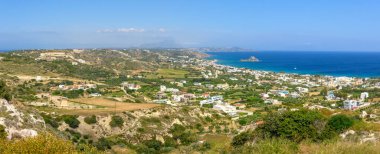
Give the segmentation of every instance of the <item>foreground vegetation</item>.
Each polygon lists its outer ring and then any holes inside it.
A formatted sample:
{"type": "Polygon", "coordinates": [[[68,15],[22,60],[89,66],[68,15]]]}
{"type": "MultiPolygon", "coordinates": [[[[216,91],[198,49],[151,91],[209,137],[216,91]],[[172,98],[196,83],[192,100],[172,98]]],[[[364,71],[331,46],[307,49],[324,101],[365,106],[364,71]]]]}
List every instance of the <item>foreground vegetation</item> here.
{"type": "Polygon", "coordinates": [[[102,152],[91,146],[83,144],[77,145],[75,145],[71,142],[57,137],[51,134],[43,134],[36,137],[34,137],[16,140],[10,140],[12,141],[2,139],[1,141],[0,139],[0,153],[9,154],[19,154],[32,153],[36,154],[57,153],[102,153],[102,152]]]}

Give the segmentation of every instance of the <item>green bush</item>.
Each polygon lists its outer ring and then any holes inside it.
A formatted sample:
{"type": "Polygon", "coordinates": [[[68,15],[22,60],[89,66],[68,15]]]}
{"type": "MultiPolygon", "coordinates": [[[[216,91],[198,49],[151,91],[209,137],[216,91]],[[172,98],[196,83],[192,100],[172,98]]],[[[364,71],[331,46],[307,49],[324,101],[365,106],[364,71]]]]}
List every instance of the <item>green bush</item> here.
{"type": "Polygon", "coordinates": [[[51,115],[42,114],[41,115],[43,118],[45,122],[45,123],[50,125],[54,128],[58,128],[59,126],[59,124],[56,119],[50,116],[51,115]]]}
{"type": "Polygon", "coordinates": [[[81,121],[77,120],[77,116],[71,115],[64,115],[63,118],[64,122],[70,126],[72,128],[77,128],[79,126],[80,122],[81,121]]]}
{"type": "Polygon", "coordinates": [[[178,140],[180,140],[183,145],[188,145],[196,141],[196,134],[192,133],[191,131],[186,129],[184,126],[176,124],[174,124],[170,130],[169,132],[173,135],[173,139],[178,140]]]}
{"type": "Polygon", "coordinates": [[[235,136],[232,141],[231,144],[232,146],[237,147],[242,146],[247,142],[253,139],[253,136],[251,132],[245,132],[241,133],[235,136]]]}
{"type": "Polygon", "coordinates": [[[162,143],[161,142],[154,139],[152,140],[148,140],[143,142],[144,144],[145,145],[149,148],[151,148],[157,151],[161,151],[160,150],[162,146],[162,143]]]}
{"type": "Polygon", "coordinates": [[[290,111],[282,113],[275,113],[268,116],[264,120],[264,124],[259,126],[257,130],[259,134],[262,138],[272,138],[272,137],[288,139],[295,142],[300,142],[306,139],[310,139],[315,141],[320,139],[320,137],[324,131],[325,127],[326,119],[322,114],[316,111],[304,110],[300,110],[298,111],[290,111]]]}
{"type": "Polygon", "coordinates": [[[88,124],[95,124],[97,121],[96,116],[94,115],[87,117],[84,118],[84,122],[88,124]]]}
{"type": "Polygon", "coordinates": [[[109,123],[111,127],[122,127],[124,123],[124,121],[122,117],[118,116],[113,116],[111,122],[109,123]]]}
{"type": "Polygon", "coordinates": [[[7,135],[7,131],[6,133],[5,128],[3,125],[0,125],[0,139],[6,139],[7,135]]]}
{"type": "Polygon", "coordinates": [[[9,90],[7,86],[6,87],[6,83],[2,80],[0,80],[0,98],[3,98],[9,101],[10,99],[11,101],[11,93],[10,95],[9,90]]]}
{"type": "Polygon", "coordinates": [[[327,126],[337,133],[341,133],[345,130],[350,127],[354,124],[354,120],[346,115],[340,114],[336,115],[335,115],[330,118],[327,123],[327,126]]]}
{"type": "Polygon", "coordinates": [[[99,139],[98,142],[97,141],[94,145],[97,149],[101,150],[105,151],[103,150],[111,149],[112,143],[108,140],[107,139],[102,137],[102,138],[99,139]]]}

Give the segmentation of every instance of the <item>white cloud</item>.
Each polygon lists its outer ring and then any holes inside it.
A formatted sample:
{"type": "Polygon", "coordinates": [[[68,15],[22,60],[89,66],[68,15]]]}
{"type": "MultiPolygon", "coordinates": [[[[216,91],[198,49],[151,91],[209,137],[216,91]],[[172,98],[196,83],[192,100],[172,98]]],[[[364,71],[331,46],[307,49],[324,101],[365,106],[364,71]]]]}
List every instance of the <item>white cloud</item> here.
{"type": "Polygon", "coordinates": [[[159,28],[159,32],[166,32],[166,29],[162,28],[159,28]]]}
{"type": "Polygon", "coordinates": [[[145,30],[144,29],[130,28],[120,28],[116,30],[118,31],[116,32],[144,32],[145,30]]]}
{"type": "Polygon", "coordinates": [[[102,33],[110,33],[117,32],[122,33],[137,32],[145,32],[145,29],[139,28],[117,28],[119,29],[116,29],[112,30],[114,29],[109,29],[97,30],[97,32],[102,33]]]}
{"type": "Polygon", "coordinates": [[[102,30],[97,30],[98,33],[109,33],[114,31],[110,29],[104,29],[102,30]]]}

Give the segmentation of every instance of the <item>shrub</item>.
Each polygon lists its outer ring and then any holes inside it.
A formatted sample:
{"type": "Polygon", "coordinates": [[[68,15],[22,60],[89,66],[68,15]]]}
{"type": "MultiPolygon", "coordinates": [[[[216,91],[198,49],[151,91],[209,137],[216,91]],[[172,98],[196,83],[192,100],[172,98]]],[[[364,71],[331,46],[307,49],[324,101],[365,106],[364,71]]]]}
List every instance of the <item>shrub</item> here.
{"type": "Polygon", "coordinates": [[[235,136],[234,137],[231,143],[232,146],[237,147],[242,146],[247,142],[253,138],[253,136],[251,132],[245,132],[241,133],[235,136]]]}
{"type": "Polygon", "coordinates": [[[35,137],[26,138],[18,140],[13,140],[9,141],[3,140],[0,143],[0,153],[42,153],[77,153],[81,152],[86,153],[99,153],[95,149],[90,146],[86,145],[82,145],[80,149],[76,149],[76,147],[71,142],[57,137],[50,134],[43,134],[35,137]]]}
{"type": "Polygon", "coordinates": [[[144,131],[145,133],[145,129],[140,127],[141,128],[137,128],[137,132],[143,133],[144,131]]]}
{"type": "Polygon", "coordinates": [[[55,119],[49,115],[43,114],[40,115],[43,117],[43,118],[45,122],[45,123],[50,125],[54,128],[58,128],[59,126],[59,124],[56,119],[55,119]]]}
{"type": "Polygon", "coordinates": [[[161,149],[162,143],[161,142],[154,139],[152,140],[150,140],[144,141],[144,145],[145,145],[149,148],[151,148],[157,151],[159,151],[161,149]]]}
{"type": "Polygon", "coordinates": [[[88,124],[94,124],[98,121],[97,120],[95,115],[91,115],[93,116],[86,117],[84,118],[84,122],[86,122],[88,124]]]}
{"type": "Polygon", "coordinates": [[[341,133],[345,130],[350,127],[354,124],[354,120],[346,115],[340,114],[336,115],[335,115],[330,118],[327,123],[327,126],[337,133],[341,133]]]}
{"type": "Polygon", "coordinates": [[[178,140],[180,140],[183,145],[188,145],[196,141],[196,135],[191,132],[191,131],[186,129],[184,126],[176,124],[174,124],[172,128],[171,128],[169,132],[173,135],[173,139],[178,140]]]}
{"type": "Polygon", "coordinates": [[[9,90],[7,86],[6,87],[6,83],[2,80],[0,80],[0,98],[3,98],[9,101],[10,99],[11,101],[11,93],[10,95],[9,90]]]}
{"type": "Polygon", "coordinates": [[[276,113],[272,114],[265,118],[265,123],[259,126],[257,130],[260,137],[265,138],[270,138],[275,137],[288,139],[295,142],[300,142],[306,139],[310,139],[315,141],[319,139],[325,128],[326,119],[324,118],[322,114],[316,111],[304,110],[297,111],[292,111],[281,113],[276,113]]]}
{"type": "Polygon", "coordinates": [[[103,150],[111,149],[112,144],[111,143],[111,142],[107,140],[108,139],[102,137],[102,138],[99,139],[98,142],[95,143],[95,147],[100,150],[102,150],[105,151],[103,150]]]}
{"type": "Polygon", "coordinates": [[[111,127],[122,127],[124,123],[124,121],[122,117],[118,116],[113,116],[111,122],[109,123],[111,127]]]}
{"type": "Polygon", "coordinates": [[[6,133],[5,128],[3,125],[0,125],[0,139],[6,139],[7,135],[7,131],[6,133]]]}
{"type": "Polygon", "coordinates": [[[195,126],[195,127],[201,134],[204,130],[204,129],[202,125],[203,124],[197,123],[195,126]]]}
{"type": "Polygon", "coordinates": [[[173,139],[173,138],[166,136],[164,138],[165,143],[164,144],[165,147],[177,147],[177,143],[176,140],[173,139]]]}
{"type": "Polygon", "coordinates": [[[73,128],[77,128],[79,126],[80,122],[81,121],[77,120],[77,116],[71,115],[64,115],[63,118],[64,122],[69,125],[69,127],[73,128]]]}

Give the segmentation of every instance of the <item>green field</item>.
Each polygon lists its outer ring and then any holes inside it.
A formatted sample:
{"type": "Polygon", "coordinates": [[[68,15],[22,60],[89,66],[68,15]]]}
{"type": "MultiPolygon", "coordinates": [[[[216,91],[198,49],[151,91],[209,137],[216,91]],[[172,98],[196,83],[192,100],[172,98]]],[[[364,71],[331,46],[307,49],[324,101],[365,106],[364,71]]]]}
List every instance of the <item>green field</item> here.
{"type": "Polygon", "coordinates": [[[189,72],[184,70],[172,69],[158,69],[155,73],[147,75],[147,78],[153,79],[156,78],[185,78],[185,75],[188,74],[189,74],[189,72]]]}

